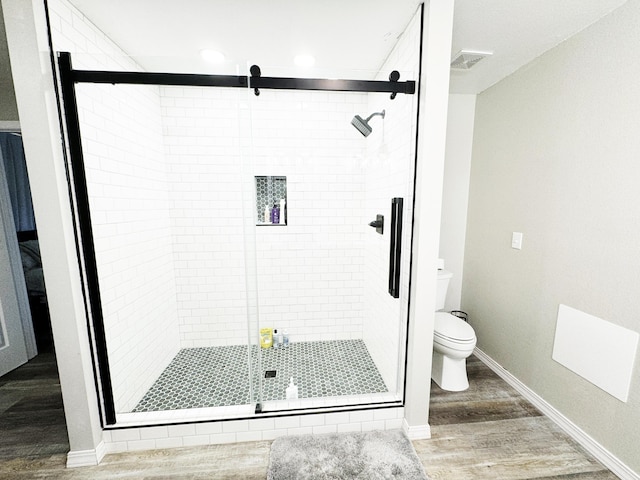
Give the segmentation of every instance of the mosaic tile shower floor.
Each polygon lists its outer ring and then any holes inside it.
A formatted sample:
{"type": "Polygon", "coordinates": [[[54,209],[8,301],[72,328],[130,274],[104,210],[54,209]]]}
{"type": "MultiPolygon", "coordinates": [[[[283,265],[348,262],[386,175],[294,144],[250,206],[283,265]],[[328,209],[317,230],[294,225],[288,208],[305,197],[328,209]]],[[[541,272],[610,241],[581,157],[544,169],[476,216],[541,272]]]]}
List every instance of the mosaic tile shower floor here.
{"type": "MultiPolygon", "coordinates": [[[[284,400],[289,378],[293,377],[298,389],[299,398],[385,393],[387,389],[362,340],[342,340],[338,341],[302,342],[291,343],[287,348],[262,350],[262,361],[263,401],[284,400]],[[265,371],[276,370],[276,377],[265,378],[265,371]]],[[[141,412],[251,404],[248,380],[248,355],[247,346],[227,346],[223,347],[189,348],[181,350],[138,404],[132,412],[141,412]]],[[[257,346],[251,346],[251,355],[255,372],[257,366],[257,346]]],[[[254,378],[254,391],[258,390],[258,380],[254,378]]]]}

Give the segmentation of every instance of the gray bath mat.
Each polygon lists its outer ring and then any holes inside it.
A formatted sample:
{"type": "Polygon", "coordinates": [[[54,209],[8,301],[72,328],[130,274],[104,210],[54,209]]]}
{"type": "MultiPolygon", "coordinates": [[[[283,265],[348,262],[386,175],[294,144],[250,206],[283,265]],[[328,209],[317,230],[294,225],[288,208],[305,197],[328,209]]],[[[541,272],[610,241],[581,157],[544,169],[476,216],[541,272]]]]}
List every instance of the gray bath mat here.
{"type": "Polygon", "coordinates": [[[394,479],[399,480],[428,480],[423,467],[410,441],[401,430],[378,431],[336,434],[292,436],[278,438],[272,443],[267,480],[339,480],[343,479],[380,480],[394,479]]]}

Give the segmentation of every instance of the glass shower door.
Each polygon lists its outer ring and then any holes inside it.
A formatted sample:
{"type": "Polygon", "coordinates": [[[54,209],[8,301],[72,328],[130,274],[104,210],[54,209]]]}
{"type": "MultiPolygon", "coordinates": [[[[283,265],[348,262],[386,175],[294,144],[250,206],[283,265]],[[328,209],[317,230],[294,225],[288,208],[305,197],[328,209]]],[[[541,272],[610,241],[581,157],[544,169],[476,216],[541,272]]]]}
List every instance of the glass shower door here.
{"type": "MultiPolygon", "coordinates": [[[[257,289],[254,343],[262,343],[254,380],[263,411],[393,402],[402,400],[407,312],[415,133],[415,96],[403,95],[390,101],[389,94],[295,90],[263,90],[257,96],[250,87],[247,92],[251,125],[250,172],[245,181],[253,184],[253,227],[257,289]],[[370,133],[366,138],[352,123],[357,114],[363,120],[374,112],[383,112],[369,120],[370,133]]],[[[414,78],[405,71],[404,78],[414,78]]]]}
{"type": "Polygon", "coordinates": [[[121,84],[106,77],[104,84],[78,83],[77,88],[81,155],[72,154],[73,174],[77,200],[83,207],[80,219],[87,273],[93,275],[89,282],[103,392],[115,415],[107,423],[204,418],[245,418],[258,411],[396,402],[402,401],[408,297],[410,229],[397,227],[411,218],[415,135],[415,96],[351,92],[266,89],[258,96],[247,79],[237,77],[240,88],[121,84]],[[359,122],[368,122],[366,137],[359,122]]]}
{"type": "Polygon", "coordinates": [[[244,188],[242,182],[242,150],[248,143],[241,129],[243,111],[247,111],[243,89],[205,87],[114,84],[78,84],[76,88],[83,158],[73,157],[74,181],[85,186],[75,191],[79,202],[86,202],[87,214],[79,220],[84,223],[84,241],[93,247],[95,283],[100,289],[91,292],[94,300],[94,330],[103,360],[100,372],[107,405],[111,400],[116,423],[187,420],[195,417],[224,418],[250,415],[254,412],[255,395],[250,373],[256,354],[249,343],[249,319],[255,318],[251,281],[251,255],[245,255],[245,245],[252,237],[243,233],[244,188]]]}

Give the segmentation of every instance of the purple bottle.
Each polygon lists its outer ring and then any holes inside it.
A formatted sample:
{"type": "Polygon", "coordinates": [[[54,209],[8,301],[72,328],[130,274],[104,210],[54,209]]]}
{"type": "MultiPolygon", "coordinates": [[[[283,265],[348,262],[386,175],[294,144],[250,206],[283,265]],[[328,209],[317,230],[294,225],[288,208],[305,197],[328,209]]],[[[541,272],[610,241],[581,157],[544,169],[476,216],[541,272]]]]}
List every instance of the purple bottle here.
{"type": "Polygon", "coordinates": [[[274,204],[273,208],[271,210],[271,216],[270,220],[272,224],[279,224],[280,222],[280,209],[278,205],[274,204]]]}

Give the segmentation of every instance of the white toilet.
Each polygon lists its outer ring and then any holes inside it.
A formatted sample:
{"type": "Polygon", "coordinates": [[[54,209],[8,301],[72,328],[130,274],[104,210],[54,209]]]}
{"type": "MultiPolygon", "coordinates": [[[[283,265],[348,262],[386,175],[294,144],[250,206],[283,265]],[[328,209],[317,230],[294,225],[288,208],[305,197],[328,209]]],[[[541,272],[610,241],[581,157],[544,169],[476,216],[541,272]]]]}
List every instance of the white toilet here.
{"type": "MultiPolygon", "coordinates": [[[[469,324],[460,318],[446,312],[436,311],[435,313],[433,358],[431,378],[444,390],[453,391],[462,391],[468,389],[469,385],[467,377],[466,364],[466,358],[470,356],[476,344],[476,337],[475,332],[469,324]]],[[[453,274],[445,270],[438,270],[436,307],[438,311],[444,308],[446,294],[450,280],[453,274]]]]}

